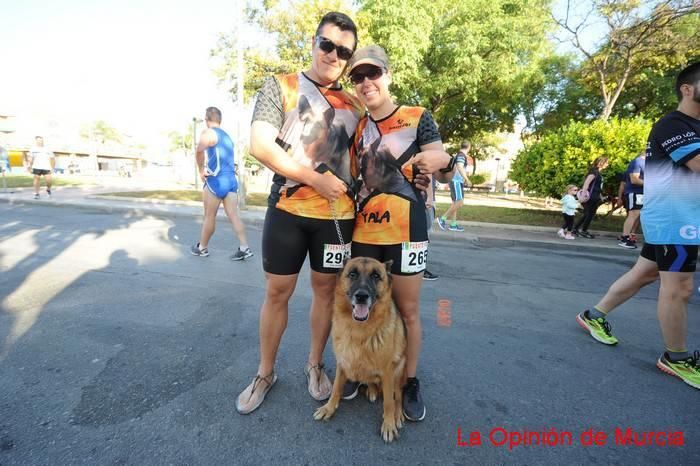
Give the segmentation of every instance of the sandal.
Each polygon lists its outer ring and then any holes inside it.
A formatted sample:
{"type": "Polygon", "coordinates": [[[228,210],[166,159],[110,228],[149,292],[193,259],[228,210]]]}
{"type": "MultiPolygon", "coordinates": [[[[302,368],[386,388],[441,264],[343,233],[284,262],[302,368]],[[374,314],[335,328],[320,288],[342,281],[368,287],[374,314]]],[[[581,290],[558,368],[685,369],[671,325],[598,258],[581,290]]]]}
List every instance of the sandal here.
{"type": "Polygon", "coordinates": [[[307,378],[308,390],[311,397],[318,401],[324,401],[331,397],[330,396],[332,391],[332,385],[324,370],[325,365],[322,362],[314,365],[307,363],[304,369],[304,372],[307,378]],[[312,388],[312,382],[311,371],[315,371],[316,377],[315,376],[316,386],[312,388]]]}
{"type": "Polygon", "coordinates": [[[258,374],[257,374],[250,385],[240,394],[236,402],[236,409],[239,414],[249,414],[258,408],[264,400],[266,395],[278,379],[273,370],[269,375],[262,377],[258,374]],[[257,390],[258,388],[261,383],[265,383],[265,388],[257,390]]]}

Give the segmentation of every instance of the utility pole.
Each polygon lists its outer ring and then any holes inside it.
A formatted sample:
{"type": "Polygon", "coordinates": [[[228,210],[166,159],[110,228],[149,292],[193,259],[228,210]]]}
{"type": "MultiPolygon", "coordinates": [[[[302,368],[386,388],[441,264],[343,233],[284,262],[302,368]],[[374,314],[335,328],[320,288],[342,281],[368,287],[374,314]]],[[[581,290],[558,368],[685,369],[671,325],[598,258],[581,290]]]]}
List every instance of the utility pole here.
{"type": "Polygon", "coordinates": [[[239,159],[239,177],[240,181],[239,206],[242,210],[246,208],[246,178],[245,155],[243,140],[243,127],[244,121],[243,117],[244,109],[244,81],[245,75],[243,55],[244,54],[243,43],[243,20],[245,4],[243,0],[236,0],[237,11],[235,15],[236,21],[236,41],[237,57],[236,68],[237,84],[236,101],[237,113],[236,118],[237,120],[236,149],[239,159]]]}

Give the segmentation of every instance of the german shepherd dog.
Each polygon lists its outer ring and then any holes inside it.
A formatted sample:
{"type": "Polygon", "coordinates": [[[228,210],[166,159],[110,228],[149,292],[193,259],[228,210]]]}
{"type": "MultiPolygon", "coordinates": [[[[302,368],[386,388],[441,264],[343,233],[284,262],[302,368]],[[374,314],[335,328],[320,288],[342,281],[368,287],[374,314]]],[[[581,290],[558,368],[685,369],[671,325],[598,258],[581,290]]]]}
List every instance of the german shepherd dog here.
{"type": "Polygon", "coordinates": [[[349,380],[368,384],[368,396],[371,400],[381,390],[383,398],[383,421],[380,434],[386,443],[398,438],[398,431],[403,425],[404,418],[402,410],[402,388],[406,381],[406,333],[404,324],[393,302],[391,295],[391,261],[384,264],[372,258],[358,257],[350,260],[341,272],[336,286],[332,325],[333,347],[336,359],[336,372],[331,397],[325,405],[317,409],[314,415],[315,420],[329,420],[338,408],[345,382],[349,380]]]}
{"type": "Polygon", "coordinates": [[[348,182],[350,178],[350,168],[348,152],[349,138],[344,123],[334,124],[335,109],[330,106],[322,112],[316,111],[311,105],[306,96],[302,95],[299,102],[299,119],[304,123],[301,138],[305,154],[314,164],[313,169],[318,165],[323,164],[342,180],[348,182]]]}

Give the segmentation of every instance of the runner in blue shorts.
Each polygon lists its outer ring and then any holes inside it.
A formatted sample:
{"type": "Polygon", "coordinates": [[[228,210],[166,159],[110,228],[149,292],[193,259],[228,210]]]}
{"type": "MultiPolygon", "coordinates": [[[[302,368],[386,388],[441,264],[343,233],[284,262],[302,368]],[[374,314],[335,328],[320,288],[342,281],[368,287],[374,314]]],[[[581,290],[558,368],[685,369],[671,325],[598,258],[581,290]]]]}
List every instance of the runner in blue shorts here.
{"type": "Polygon", "coordinates": [[[618,344],[606,319],[607,314],[636,294],[642,287],[660,279],[657,313],[666,349],[657,361],[657,367],[665,373],[677,377],[694,388],[700,389],[700,351],[689,352],[686,345],[687,331],[687,306],[694,289],[693,277],[696,267],[700,242],[700,61],[681,70],[674,87],[680,102],[678,108],[661,119],[652,128],[647,145],[644,175],[644,206],[640,214],[645,242],[638,260],[634,266],[614,283],[600,302],[591,309],[578,314],[577,321],[597,341],[610,345],[618,344]]]}
{"type": "Polygon", "coordinates": [[[193,255],[205,257],[209,255],[208,243],[215,230],[217,212],[222,201],[225,211],[240,242],[240,246],[230,258],[239,261],[253,256],[253,252],[249,249],[243,223],[239,217],[237,205],[238,201],[237,191],[238,185],[235,173],[235,163],[233,142],[227,133],[220,128],[221,120],[221,111],[215,107],[209,107],[206,111],[205,121],[208,128],[202,132],[196,151],[198,169],[204,184],[202,197],[204,206],[204,219],[199,242],[192,246],[190,251],[193,255]]]}
{"type": "Polygon", "coordinates": [[[467,159],[471,146],[470,141],[464,141],[461,145],[461,149],[454,157],[454,170],[452,179],[449,184],[452,203],[446,212],[438,218],[438,225],[443,230],[449,229],[451,231],[464,231],[463,227],[457,224],[457,213],[463,204],[465,183],[468,183],[468,175],[465,168],[467,164],[467,159]],[[448,219],[451,222],[447,224],[448,219]]]}

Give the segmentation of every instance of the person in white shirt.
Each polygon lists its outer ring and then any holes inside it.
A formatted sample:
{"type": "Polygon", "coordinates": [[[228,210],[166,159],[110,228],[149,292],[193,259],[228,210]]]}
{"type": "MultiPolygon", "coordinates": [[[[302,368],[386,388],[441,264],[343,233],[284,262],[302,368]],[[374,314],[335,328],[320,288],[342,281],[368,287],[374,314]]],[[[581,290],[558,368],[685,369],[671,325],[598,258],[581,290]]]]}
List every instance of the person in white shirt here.
{"type": "Polygon", "coordinates": [[[578,206],[578,203],[575,197],[578,191],[578,187],[574,185],[568,185],[566,189],[566,194],[563,196],[561,201],[562,205],[562,214],[564,219],[564,223],[562,227],[558,232],[559,237],[570,240],[576,239],[572,232],[575,213],[578,206]]]}
{"type": "Polygon", "coordinates": [[[52,179],[51,174],[55,166],[55,154],[44,147],[44,141],[42,136],[36,136],[35,140],[36,145],[30,148],[28,155],[29,164],[28,169],[34,176],[33,184],[35,193],[33,199],[39,199],[40,181],[40,177],[44,176],[46,184],[46,191],[48,196],[51,197],[51,189],[52,179]]]}

